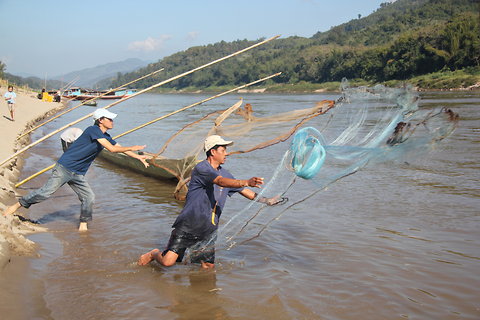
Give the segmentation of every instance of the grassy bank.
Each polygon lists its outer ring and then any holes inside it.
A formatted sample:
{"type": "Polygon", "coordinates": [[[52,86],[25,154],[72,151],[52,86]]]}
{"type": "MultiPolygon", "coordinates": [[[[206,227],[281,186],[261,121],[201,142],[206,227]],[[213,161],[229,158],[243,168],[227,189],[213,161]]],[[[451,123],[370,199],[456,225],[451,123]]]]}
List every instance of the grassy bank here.
{"type": "Polygon", "coordinates": [[[385,83],[388,86],[397,86],[401,83],[407,82],[423,90],[442,90],[465,89],[480,84],[480,67],[474,67],[470,68],[466,68],[462,70],[454,71],[445,71],[437,72],[416,77],[403,82],[397,81],[389,81],[385,83]]]}
{"type": "MultiPolygon", "coordinates": [[[[480,90],[480,67],[474,67],[456,71],[442,71],[416,77],[406,80],[394,80],[381,83],[389,87],[395,87],[402,86],[408,83],[421,90],[458,90],[473,89],[480,90]]],[[[265,89],[265,93],[303,93],[326,92],[335,92],[340,90],[340,82],[332,82],[316,83],[300,82],[296,84],[275,84],[271,82],[247,88],[246,90],[252,90],[265,89]]],[[[201,89],[194,87],[190,87],[180,90],[176,90],[168,88],[158,88],[153,92],[160,93],[215,93],[222,92],[236,88],[233,86],[223,86],[221,87],[210,87],[201,89]]],[[[370,82],[360,79],[349,79],[350,86],[372,86],[377,83],[370,82]]]]}

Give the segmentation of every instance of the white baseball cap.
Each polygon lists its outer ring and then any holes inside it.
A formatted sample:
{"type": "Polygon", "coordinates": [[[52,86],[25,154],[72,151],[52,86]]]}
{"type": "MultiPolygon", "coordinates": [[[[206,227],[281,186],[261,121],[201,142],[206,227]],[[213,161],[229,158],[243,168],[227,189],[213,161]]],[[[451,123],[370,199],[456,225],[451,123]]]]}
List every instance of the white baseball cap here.
{"type": "Polygon", "coordinates": [[[227,141],[218,135],[212,135],[207,137],[204,143],[204,151],[206,152],[213,148],[213,147],[217,145],[222,146],[229,146],[233,144],[233,141],[227,141]]]}
{"type": "Polygon", "coordinates": [[[118,115],[105,109],[101,108],[98,109],[97,108],[93,114],[93,119],[96,120],[97,120],[103,117],[111,119],[113,119],[118,115]]]}

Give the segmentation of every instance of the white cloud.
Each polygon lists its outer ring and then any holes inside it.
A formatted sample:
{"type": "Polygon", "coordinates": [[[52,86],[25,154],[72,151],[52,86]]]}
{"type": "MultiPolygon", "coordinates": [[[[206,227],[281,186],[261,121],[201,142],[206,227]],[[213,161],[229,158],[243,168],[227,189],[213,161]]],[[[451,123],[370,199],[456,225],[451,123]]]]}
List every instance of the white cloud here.
{"type": "Polygon", "coordinates": [[[149,37],[148,38],[144,40],[131,42],[128,46],[128,50],[133,51],[138,51],[149,52],[161,50],[163,47],[165,42],[172,38],[172,36],[168,35],[161,35],[161,36],[157,38],[149,37]]]}
{"type": "Polygon", "coordinates": [[[199,32],[195,31],[192,31],[187,34],[186,38],[188,41],[192,41],[197,39],[199,35],[199,32]]]}

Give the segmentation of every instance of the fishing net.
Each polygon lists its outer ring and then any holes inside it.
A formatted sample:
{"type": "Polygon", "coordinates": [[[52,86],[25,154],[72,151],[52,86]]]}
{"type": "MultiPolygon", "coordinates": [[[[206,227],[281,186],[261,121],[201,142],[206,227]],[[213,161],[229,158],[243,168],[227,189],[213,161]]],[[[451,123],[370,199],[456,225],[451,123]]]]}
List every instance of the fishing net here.
{"type": "Polygon", "coordinates": [[[313,107],[270,115],[256,116],[251,105],[247,104],[242,108],[243,100],[241,100],[226,110],[212,112],[186,125],[170,137],[150,161],[152,165],[168,170],[174,174],[178,181],[176,189],[174,193],[176,198],[181,200],[185,198],[191,171],[198,161],[205,159],[205,153],[203,149],[203,144],[206,137],[213,134],[220,135],[227,139],[236,141],[232,150],[228,150],[230,154],[246,153],[265,148],[286,140],[302,125],[324,113],[334,107],[335,102],[331,100],[320,101],[313,107]],[[182,159],[174,162],[169,159],[182,159]]]}
{"type": "MultiPolygon", "coordinates": [[[[259,237],[268,226],[287,212],[292,211],[296,205],[314,196],[336,181],[355,173],[367,165],[390,162],[395,163],[405,163],[409,158],[417,157],[433,148],[440,141],[452,134],[458,124],[459,116],[448,108],[419,108],[419,95],[409,85],[402,88],[388,88],[384,86],[350,88],[345,80],[342,84],[342,95],[336,102],[323,102],[322,110],[331,110],[315,120],[315,126],[307,126],[301,121],[294,128],[295,132],[281,159],[277,159],[277,166],[271,179],[261,190],[258,196],[277,195],[283,206],[269,206],[256,202],[251,202],[243,209],[234,215],[219,228],[217,245],[221,248],[229,249],[237,245],[259,237]],[[308,188],[302,188],[302,193],[297,190],[300,184],[309,184],[308,188]]],[[[233,124],[228,131],[216,131],[230,139],[235,126],[233,124]]],[[[211,239],[201,246],[208,246],[214,243],[211,239]]],[[[200,247],[193,249],[193,253],[201,251],[200,247]]]]}

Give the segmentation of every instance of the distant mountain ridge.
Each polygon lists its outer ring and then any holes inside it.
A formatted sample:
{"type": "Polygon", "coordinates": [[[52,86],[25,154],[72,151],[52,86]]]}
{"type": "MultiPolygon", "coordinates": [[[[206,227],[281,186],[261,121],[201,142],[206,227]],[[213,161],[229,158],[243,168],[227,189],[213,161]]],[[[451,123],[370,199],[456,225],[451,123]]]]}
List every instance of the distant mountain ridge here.
{"type": "Polygon", "coordinates": [[[97,87],[102,88],[108,87],[112,79],[117,77],[118,73],[132,72],[146,66],[150,63],[133,57],[122,61],[109,63],[77,71],[75,71],[62,75],[51,77],[54,79],[67,83],[73,80],[78,79],[73,83],[76,86],[91,88],[97,87]]]}

